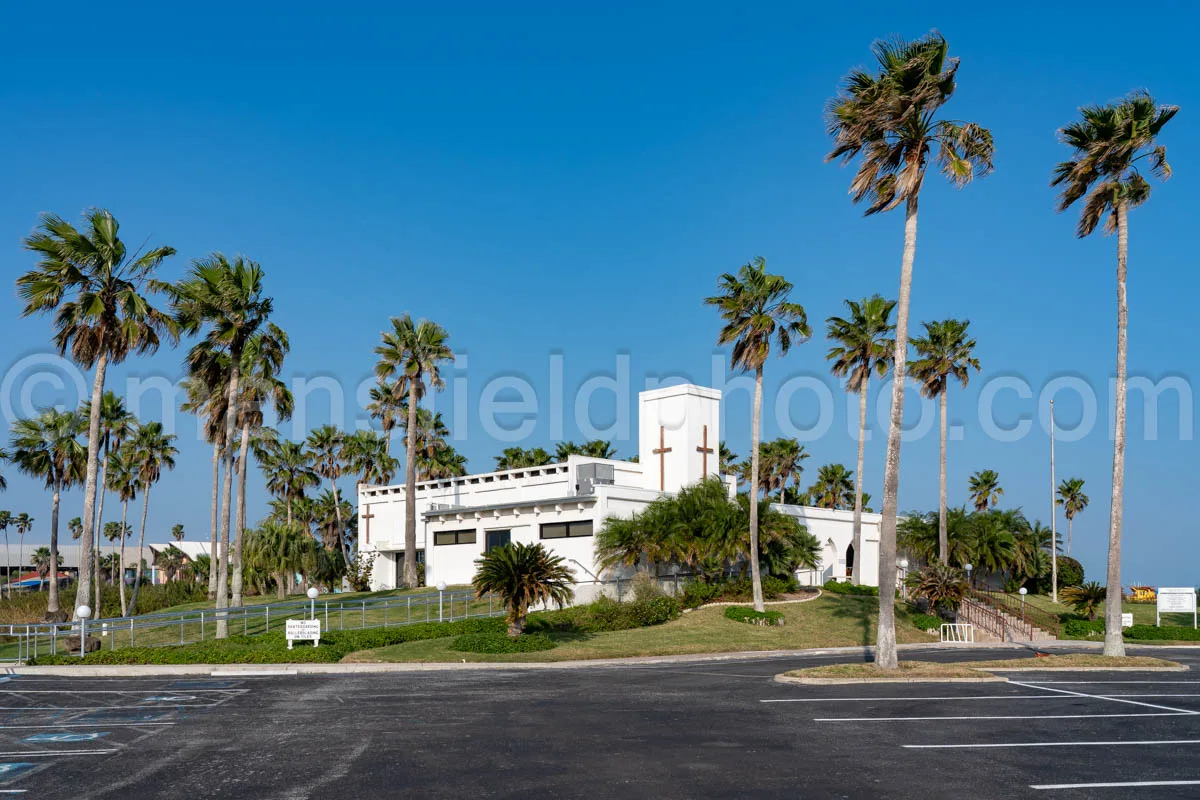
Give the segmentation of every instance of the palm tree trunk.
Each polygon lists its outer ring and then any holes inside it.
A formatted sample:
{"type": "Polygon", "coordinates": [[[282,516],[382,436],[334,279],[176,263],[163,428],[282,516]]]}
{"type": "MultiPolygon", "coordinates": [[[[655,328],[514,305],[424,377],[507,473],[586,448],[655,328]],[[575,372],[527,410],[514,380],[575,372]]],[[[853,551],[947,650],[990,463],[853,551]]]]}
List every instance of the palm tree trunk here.
{"type": "Polygon", "coordinates": [[[98,505],[94,530],[94,545],[93,550],[94,556],[93,573],[95,582],[93,614],[93,619],[99,619],[101,615],[100,609],[102,599],[100,569],[101,547],[100,540],[103,530],[103,513],[106,491],[106,480],[108,452],[106,447],[100,467],[98,483],[98,505]]]}
{"type": "Polygon", "coordinates": [[[135,570],[135,579],[127,613],[130,617],[136,613],[136,603],[143,574],[143,560],[142,555],[148,512],[149,486],[145,486],[143,498],[144,502],[138,543],[137,558],[135,570]]]}
{"type": "Polygon", "coordinates": [[[7,527],[4,531],[6,568],[5,571],[6,582],[8,586],[7,591],[9,600],[11,600],[12,594],[11,565],[11,559],[9,547],[9,538],[7,532],[7,527]]]}
{"type": "Polygon", "coordinates": [[[224,472],[222,484],[221,528],[218,557],[216,607],[217,611],[216,638],[221,639],[228,637],[228,619],[220,611],[229,607],[228,581],[229,577],[229,549],[232,520],[232,483],[234,467],[233,449],[240,375],[240,361],[242,353],[240,348],[231,348],[230,357],[231,361],[225,420],[223,464],[224,472]]]}
{"type": "Polygon", "coordinates": [[[1068,534],[1066,544],[1066,554],[1069,558],[1071,551],[1072,534],[1073,522],[1073,517],[1068,515],[1068,534]]]}
{"type": "MultiPolygon", "coordinates": [[[[58,522],[60,502],[60,487],[56,484],[53,488],[50,539],[50,573],[51,577],[47,605],[47,618],[59,613],[59,596],[57,576],[58,540],[58,522]]],[[[87,562],[81,559],[79,572],[82,574],[90,563],[90,558],[87,562]]],[[[77,605],[86,603],[89,594],[83,594],[81,599],[77,600],[77,605]]]]}
{"type": "Polygon", "coordinates": [[[853,582],[862,583],[859,578],[861,574],[860,567],[863,561],[862,556],[862,517],[863,495],[863,477],[865,446],[865,428],[867,409],[867,391],[869,379],[869,374],[864,379],[859,388],[859,420],[854,512],[852,541],[855,558],[851,578],[853,582]]]}
{"type": "Polygon", "coordinates": [[[947,459],[946,455],[947,441],[947,387],[943,387],[939,397],[940,422],[939,491],[939,560],[944,564],[948,563],[948,545],[946,483],[947,459]]]}
{"type": "Polygon", "coordinates": [[[416,588],[418,580],[416,553],[416,452],[418,380],[415,376],[409,378],[409,390],[408,419],[406,435],[406,487],[405,498],[404,583],[407,588],[416,588]]]}
{"type": "Polygon", "coordinates": [[[122,506],[122,513],[120,543],[120,551],[118,569],[118,583],[122,617],[128,616],[128,608],[126,600],[125,579],[125,545],[128,501],[123,499],[122,506]]]}
{"type": "Polygon", "coordinates": [[[749,512],[750,563],[754,609],[761,612],[765,610],[763,598],[759,559],[758,524],[758,494],[760,459],[760,435],[763,371],[760,364],[756,369],[752,421],[751,486],[749,512]]]}
{"type": "MultiPolygon", "coordinates": [[[[100,427],[100,414],[108,356],[102,348],[96,364],[90,407],[87,446],[87,460],[85,477],[83,517],[79,565],[90,564],[93,558],[93,537],[95,525],[95,511],[99,465],[100,427]]],[[[91,594],[91,577],[87,570],[80,568],[76,596],[87,599],[91,594]]]]}
{"type": "Polygon", "coordinates": [[[19,542],[18,571],[18,581],[20,581],[23,570],[23,539],[24,531],[18,530],[19,542]]]}
{"type": "Polygon", "coordinates": [[[335,480],[331,479],[331,483],[334,497],[335,517],[337,525],[337,535],[340,548],[347,570],[349,569],[350,561],[345,541],[345,535],[344,528],[340,511],[340,492],[335,480]]]}
{"type": "Polygon", "coordinates": [[[219,507],[218,496],[220,479],[221,449],[218,443],[213,443],[212,472],[211,525],[210,557],[208,589],[208,599],[214,600],[216,596],[218,563],[217,558],[218,534],[218,511],[219,507]]]}
{"type": "Polygon", "coordinates": [[[893,382],[888,441],[886,455],[879,560],[879,612],[876,659],[876,666],[895,670],[898,666],[895,623],[896,543],[901,432],[908,343],[908,321],[913,269],[916,247],[918,206],[915,192],[906,201],[905,237],[897,309],[897,318],[893,364],[893,382]]]}
{"type": "Polygon", "coordinates": [[[1128,308],[1126,287],[1128,234],[1127,203],[1123,200],[1117,204],[1118,251],[1117,266],[1117,359],[1115,397],[1114,452],[1113,460],[1105,621],[1106,629],[1103,655],[1108,656],[1125,656],[1122,628],[1121,548],[1126,418],[1127,327],[1128,308]]]}
{"type": "Polygon", "coordinates": [[[232,563],[232,607],[239,607],[242,603],[243,578],[242,555],[242,546],[246,517],[246,484],[250,429],[249,424],[244,422],[241,433],[241,449],[238,466],[238,484],[236,506],[236,525],[232,563]]]}

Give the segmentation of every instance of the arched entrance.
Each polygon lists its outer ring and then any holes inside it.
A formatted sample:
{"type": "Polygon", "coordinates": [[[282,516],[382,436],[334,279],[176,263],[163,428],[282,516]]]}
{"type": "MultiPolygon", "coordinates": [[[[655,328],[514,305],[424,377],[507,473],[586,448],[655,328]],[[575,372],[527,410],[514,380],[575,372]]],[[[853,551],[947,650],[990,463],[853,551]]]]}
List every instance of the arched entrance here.
{"type": "Polygon", "coordinates": [[[854,572],[855,552],[852,542],[847,548],[846,555],[846,574],[847,578],[852,577],[854,572]]]}

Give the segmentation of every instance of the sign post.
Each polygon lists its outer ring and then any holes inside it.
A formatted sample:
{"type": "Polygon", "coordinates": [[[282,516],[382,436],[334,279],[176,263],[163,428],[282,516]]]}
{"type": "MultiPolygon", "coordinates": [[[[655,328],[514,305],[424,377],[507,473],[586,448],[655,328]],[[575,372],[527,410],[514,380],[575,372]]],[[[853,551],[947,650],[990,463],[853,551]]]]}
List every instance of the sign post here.
{"type": "Polygon", "coordinates": [[[1195,591],[1192,587],[1173,588],[1161,587],[1157,593],[1157,606],[1156,625],[1161,627],[1161,614],[1166,613],[1193,613],[1193,628],[1197,629],[1197,596],[1195,591]]]}
{"type": "Polygon", "coordinates": [[[315,619],[305,620],[288,619],[285,624],[285,634],[289,651],[293,648],[293,641],[298,640],[303,641],[311,640],[314,647],[319,646],[320,632],[320,621],[315,619]]]}

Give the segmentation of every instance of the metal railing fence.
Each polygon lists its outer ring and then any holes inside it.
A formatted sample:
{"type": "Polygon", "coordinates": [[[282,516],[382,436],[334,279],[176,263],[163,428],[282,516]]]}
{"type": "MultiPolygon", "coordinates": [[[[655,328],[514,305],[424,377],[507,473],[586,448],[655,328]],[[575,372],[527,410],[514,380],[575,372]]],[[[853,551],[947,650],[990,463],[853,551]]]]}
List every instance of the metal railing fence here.
{"type": "Polygon", "coordinates": [[[0,662],[22,663],[41,655],[66,653],[79,654],[81,627],[85,627],[87,638],[98,638],[103,649],[181,645],[214,640],[222,624],[229,636],[254,636],[281,629],[287,619],[309,619],[314,612],[324,631],[374,628],[492,616],[504,613],[503,605],[493,597],[476,598],[470,589],[422,594],[354,599],[295,600],[217,610],[213,609],[153,613],[131,617],[87,620],[85,626],[77,621],[0,626],[0,662]]]}

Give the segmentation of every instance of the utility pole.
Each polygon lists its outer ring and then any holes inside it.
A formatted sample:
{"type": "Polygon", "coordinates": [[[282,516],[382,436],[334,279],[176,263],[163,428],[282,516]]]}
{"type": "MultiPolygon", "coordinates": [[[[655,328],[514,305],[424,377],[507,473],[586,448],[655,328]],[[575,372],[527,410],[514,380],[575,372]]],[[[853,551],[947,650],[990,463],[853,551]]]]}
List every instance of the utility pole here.
{"type": "Polygon", "coordinates": [[[1051,529],[1052,589],[1052,601],[1057,604],[1057,565],[1056,500],[1055,465],[1055,429],[1054,402],[1052,398],[1049,402],[1050,412],[1050,477],[1051,499],[1051,529]]]}

